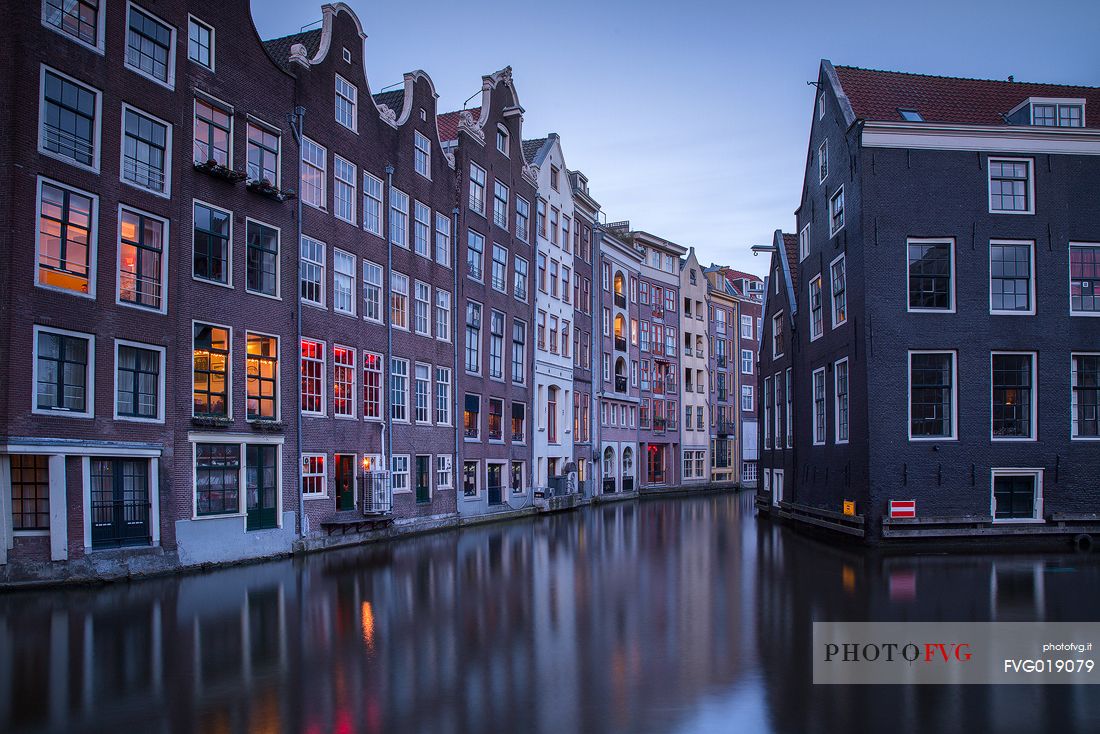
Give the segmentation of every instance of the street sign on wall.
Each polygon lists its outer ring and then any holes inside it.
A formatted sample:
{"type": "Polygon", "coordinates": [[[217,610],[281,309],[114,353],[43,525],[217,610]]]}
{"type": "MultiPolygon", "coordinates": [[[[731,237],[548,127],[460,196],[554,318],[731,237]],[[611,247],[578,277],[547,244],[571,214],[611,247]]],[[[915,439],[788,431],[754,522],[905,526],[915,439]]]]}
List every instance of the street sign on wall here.
{"type": "Polygon", "coordinates": [[[902,501],[896,500],[891,500],[889,504],[890,519],[903,519],[916,517],[916,505],[915,500],[906,500],[902,501]]]}

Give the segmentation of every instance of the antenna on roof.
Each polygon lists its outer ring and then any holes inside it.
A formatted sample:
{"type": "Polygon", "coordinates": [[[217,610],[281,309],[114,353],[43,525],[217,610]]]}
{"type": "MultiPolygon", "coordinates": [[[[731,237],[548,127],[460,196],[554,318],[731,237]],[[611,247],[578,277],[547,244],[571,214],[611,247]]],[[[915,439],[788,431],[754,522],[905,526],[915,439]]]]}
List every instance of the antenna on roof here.
{"type": "Polygon", "coordinates": [[[317,25],[323,23],[323,18],[307,24],[300,27],[299,32],[300,33],[304,31],[311,26],[317,25]]]}
{"type": "Polygon", "coordinates": [[[1008,82],[1014,82],[1014,75],[1009,75],[1008,78],[1008,82]]]}
{"type": "Polygon", "coordinates": [[[465,100],[463,104],[463,109],[466,109],[466,104],[477,95],[481,94],[481,91],[477,91],[465,100]]]}

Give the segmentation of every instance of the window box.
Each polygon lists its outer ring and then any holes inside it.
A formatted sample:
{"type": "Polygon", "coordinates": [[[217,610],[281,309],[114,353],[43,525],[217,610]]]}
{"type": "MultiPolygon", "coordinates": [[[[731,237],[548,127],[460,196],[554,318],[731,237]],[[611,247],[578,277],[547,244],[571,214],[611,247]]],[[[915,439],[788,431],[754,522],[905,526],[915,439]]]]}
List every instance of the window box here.
{"type": "Polygon", "coordinates": [[[199,428],[226,428],[231,425],[232,421],[229,417],[206,416],[193,416],[191,420],[192,425],[199,428]]]}
{"type": "Polygon", "coordinates": [[[281,190],[265,178],[261,180],[252,180],[248,181],[247,186],[248,190],[279,202],[287,201],[296,198],[296,192],[293,190],[281,190]]]}
{"type": "Polygon", "coordinates": [[[210,159],[204,162],[195,162],[194,165],[195,170],[206,174],[235,184],[247,178],[246,172],[235,170],[227,166],[220,164],[215,159],[210,159]]]}
{"type": "Polygon", "coordinates": [[[253,430],[260,432],[275,433],[279,433],[284,431],[286,427],[285,423],[281,421],[268,419],[260,419],[256,418],[248,421],[253,430]]]}

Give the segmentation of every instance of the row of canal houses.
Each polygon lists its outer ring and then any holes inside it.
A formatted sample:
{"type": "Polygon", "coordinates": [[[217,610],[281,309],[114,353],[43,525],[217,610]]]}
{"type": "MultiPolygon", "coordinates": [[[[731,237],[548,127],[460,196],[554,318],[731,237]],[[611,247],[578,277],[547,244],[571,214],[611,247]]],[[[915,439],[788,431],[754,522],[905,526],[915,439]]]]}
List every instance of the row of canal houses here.
{"type": "Polygon", "coordinates": [[[1,39],[11,49],[0,77],[6,98],[0,195],[5,231],[0,322],[6,345],[0,382],[0,579],[108,577],[264,557],[496,514],[558,508],[694,483],[756,481],[754,363],[764,283],[753,275],[699,263],[692,249],[606,218],[580,170],[568,167],[558,135],[524,140],[522,106],[509,68],[482,77],[479,105],[441,114],[432,80],[420,70],[375,93],[368,86],[361,21],[345,4],[324,5],[320,27],[264,42],[257,36],[247,2],[43,2],[6,8],[1,39]]]}
{"type": "Polygon", "coordinates": [[[1014,544],[1052,541],[1088,550],[1100,528],[1100,169],[1100,87],[932,76],[843,66],[822,60],[816,82],[804,181],[794,233],[775,232],[773,244],[756,249],[771,252],[759,353],[761,480],[756,501],[762,512],[807,527],[878,543],[1002,541],[1014,544]]]}

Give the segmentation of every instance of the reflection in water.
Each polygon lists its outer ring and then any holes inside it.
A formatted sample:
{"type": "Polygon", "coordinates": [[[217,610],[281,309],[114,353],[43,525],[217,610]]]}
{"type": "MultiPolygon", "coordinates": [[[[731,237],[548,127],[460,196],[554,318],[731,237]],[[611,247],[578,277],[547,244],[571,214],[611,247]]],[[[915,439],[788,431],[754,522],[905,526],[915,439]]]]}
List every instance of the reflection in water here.
{"type": "Polygon", "coordinates": [[[1095,620],[1100,594],[1100,565],[1088,557],[954,556],[885,557],[854,549],[838,550],[752,518],[750,495],[626,503],[195,576],[92,589],[7,594],[0,598],[0,731],[235,732],[694,732],[757,731],[792,732],[1090,731],[1100,729],[1100,699],[1084,687],[813,687],[810,683],[810,623],[814,620],[1095,620]]]}

